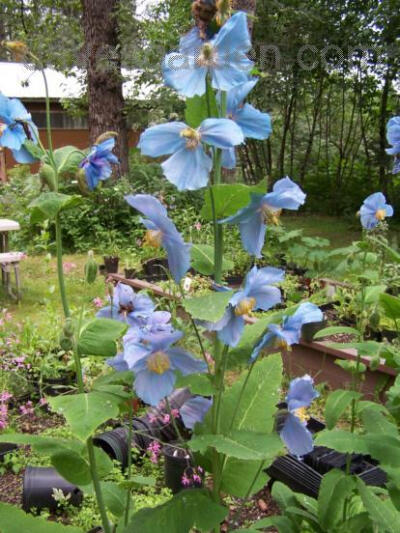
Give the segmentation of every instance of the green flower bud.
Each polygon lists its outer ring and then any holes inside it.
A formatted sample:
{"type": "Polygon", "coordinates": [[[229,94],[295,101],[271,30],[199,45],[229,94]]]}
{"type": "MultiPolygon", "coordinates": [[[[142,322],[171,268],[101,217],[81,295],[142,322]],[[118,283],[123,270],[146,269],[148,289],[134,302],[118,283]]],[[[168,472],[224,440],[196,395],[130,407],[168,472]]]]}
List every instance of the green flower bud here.
{"type": "Polygon", "coordinates": [[[88,260],[84,268],[86,282],[90,284],[94,283],[96,279],[98,270],[98,266],[93,256],[93,251],[89,251],[88,254],[88,260]]]}

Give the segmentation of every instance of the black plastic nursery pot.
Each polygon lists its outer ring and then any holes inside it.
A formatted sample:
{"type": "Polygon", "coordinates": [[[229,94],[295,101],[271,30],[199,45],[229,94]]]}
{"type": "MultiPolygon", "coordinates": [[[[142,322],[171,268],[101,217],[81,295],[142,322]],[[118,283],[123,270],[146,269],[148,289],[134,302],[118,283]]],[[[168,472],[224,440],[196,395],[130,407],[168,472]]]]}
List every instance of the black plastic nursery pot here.
{"type": "Polygon", "coordinates": [[[94,528],[93,528],[89,531],[86,533],[103,533],[103,530],[101,526],[99,526],[94,528]]]}
{"type": "Polygon", "coordinates": [[[126,279],[135,279],[138,275],[136,269],[129,268],[125,268],[124,270],[124,274],[126,279]]]}
{"type": "Polygon", "coordinates": [[[168,262],[167,258],[154,258],[148,260],[144,262],[142,266],[145,277],[148,281],[159,281],[168,279],[167,270],[168,272],[168,262]]]}
{"type": "Polygon", "coordinates": [[[191,474],[193,469],[193,464],[190,457],[185,450],[179,449],[170,445],[163,446],[162,452],[164,457],[164,475],[166,487],[170,489],[174,495],[185,488],[182,483],[182,477],[186,474],[191,474]]]}
{"type": "Polygon", "coordinates": [[[0,461],[3,461],[5,456],[9,453],[17,449],[18,447],[16,444],[12,443],[7,443],[3,442],[5,443],[0,443],[0,461]]]}
{"type": "Polygon", "coordinates": [[[67,373],[57,378],[43,378],[42,383],[43,392],[48,396],[56,396],[60,394],[65,393],[70,387],[70,385],[74,383],[75,377],[74,373],[67,373]]]}
{"type": "Polygon", "coordinates": [[[78,506],[82,503],[83,495],[79,488],[70,483],[60,476],[54,468],[33,467],[28,466],[25,471],[23,481],[22,508],[27,511],[33,508],[40,510],[46,508],[52,510],[57,509],[57,503],[53,496],[54,489],[62,490],[65,496],[70,495],[69,501],[73,506],[78,506]]]}
{"type": "Polygon", "coordinates": [[[104,261],[105,269],[107,274],[118,273],[119,260],[119,256],[104,256],[104,261]]]}
{"type": "Polygon", "coordinates": [[[322,321],[318,322],[310,322],[303,325],[301,331],[303,340],[307,342],[312,342],[313,340],[314,335],[319,331],[327,327],[328,323],[327,319],[322,321]]]}

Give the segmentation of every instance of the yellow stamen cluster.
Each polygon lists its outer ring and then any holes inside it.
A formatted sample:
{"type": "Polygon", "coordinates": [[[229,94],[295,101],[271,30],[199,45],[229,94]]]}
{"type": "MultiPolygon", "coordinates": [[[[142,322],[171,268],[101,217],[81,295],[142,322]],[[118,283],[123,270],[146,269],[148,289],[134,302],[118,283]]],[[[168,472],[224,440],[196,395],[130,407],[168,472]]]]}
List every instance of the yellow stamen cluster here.
{"type": "Polygon", "coordinates": [[[309,414],[308,416],[307,411],[306,407],[302,407],[295,410],[295,416],[301,420],[303,422],[307,422],[309,419],[309,414]]]}
{"type": "Polygon", "coordinates": [[[180,136],[186,139],[186,147],[189,149],[195,149],[199,145],[201,138],[201,136],[199,132],[195,129],[189,127],[184,129],[180,132],[180,136]]]}
{"type": "Polygon", "coordinates": [[[235,306],[235,315],[237,316],[250,315],[256,303],[256,302],[255,298],[246,298],[242,300],[235,306]]]}
{"type": "Polygon", "coordinates": [[[2,123],[0,123],[0,136],[1,136],[6,128],[6,125],[2,123]]]}
{"type": "Polygon", "coordinates": [[[262,206],[262,210],[266,223],[277,225],[281,224],[280,223],[280,217],[282,210],[283,209],[276,209],[272,208],[267,205],[262,206]]]}
{"type": "Polygon", "coordinates": [[[386,217],[386,210],[384,209],[378,209],[375,214],[375,218],[379,221],[383,221],[386,217]]]}
{"type": "Polygon", "coordinates": [[[147,366],[150,371],[160,375],[164,374],[168,370],[170,369],[171,365],[170,360],[167,354],[161,351],[158,351],[148,357],[147,362],[147,366]]]}
{"type": "Polygon", "coordinates": [[[291,348],[286,341],[282,338],[278,337],[275,342],[275,345],[277,349],[282,350],[291,351],[291,348]]]}
{"type": "Polygon", "coordinates": [[[27,46],[24,42],[20,41],[3,41],[2,40],[1,45],[11,52],[13,59],[17,62],[22,61],[27,55],[29,51],[28,47],[27,46]]]}
{"type": "Polygon", "coordinates": [[[205,43],[201,49],[199,56],[197,60],[198,65],[202,67],[211,67],[215,65],[216,61],[216,53],[214,48],[212,44],[210,43],[205,43]]]}
{"type": "Polygon", "coordinates": [[[146,235],[145,233],[144,243],[148,246],[155,248],[159,248],[161,246],[162,236],[162,232],[159,230],[147,230],[146,235]]]}

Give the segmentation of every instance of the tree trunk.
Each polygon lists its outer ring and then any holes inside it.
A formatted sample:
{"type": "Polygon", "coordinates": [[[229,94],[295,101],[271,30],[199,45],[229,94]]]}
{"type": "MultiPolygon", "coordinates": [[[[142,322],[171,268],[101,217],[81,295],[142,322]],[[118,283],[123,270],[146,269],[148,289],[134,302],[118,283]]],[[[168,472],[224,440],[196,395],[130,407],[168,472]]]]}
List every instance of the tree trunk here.
{"type": "Polygon", "coordinates": [[[87,59],[87,74],[89,109],[88,121],[90,142],[94,143],[98,136],[106,131],[114,131],[118,134],[115,151],[120,160],[121,172],[125,174],[128,170],[128,135],[124,112],[124,101],[122,91],[121,61],[118,44],[118,31],[116,14],[119,4],[119,0],[81,0],[82,4],[85,41],[85,52],[87,59]]]}

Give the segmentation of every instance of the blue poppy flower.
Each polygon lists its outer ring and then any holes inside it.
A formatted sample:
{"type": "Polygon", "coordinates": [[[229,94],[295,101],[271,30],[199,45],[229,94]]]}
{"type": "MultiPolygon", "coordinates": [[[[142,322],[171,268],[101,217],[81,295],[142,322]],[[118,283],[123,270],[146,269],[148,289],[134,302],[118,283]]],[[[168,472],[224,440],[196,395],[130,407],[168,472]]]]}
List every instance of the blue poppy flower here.
{"type": "Polygon", "coordinates": [[[150,316],[153,312],[155,308],[153,301],[145,294],[136,294],[130,286],[120,283],[118,283],[114,290],[112,301],[111,305],[99,310],[99,312],[95,315],[100,318],[108,318],[121,321],[126,323],[132,327],[139,327],[141,324],[143,319],[150,316]]]}
{"type": "Polygon", "coordinates": [[[99,144],[95,144],[86,158],[84,158],[80,164],[80,168],[84,169],[87,184],[90,190],[94,189],[100,181],[108,180],[112,173],[112,164],[118,164],[118,158],[111,152],[115,146],[115,138],[109,138],[99,144]]]}
{"type": "MultiPolygon", "coordinates": [[[[227,94],[227,117],[237,123],[241,128],[245,138],[251,138],[260,140],[267,139],[272,132],[271,119],[268,113],[263,113],[244,101],[248,94],[254,87],[259,80],[255,78],[246,82],[231,89],[227,94]]],[[[236,163],[235,148],[231,148],[222,150],[222,166],[226,168],[236,168],[236,163]]]]}
{"type": "Polygon", "coordinates": [[[194,396],[185,402],[180,409],[179,412],[183,422],[186,428],[193,430],[196,423],[201,423],[212,405],[213,401],[212,399],[207,398],[200,396],[194,396]]]}
{"type": "Polygon", "coordinates": [[[172,332],[158,337],[149,343],[141,345],[136,345],[135,348],[125,351],[123,357],[127,364],[128,368],[134,372],[135,376],[134,387],[137,395],[145,402],[154,406],[173,391],[176,379],[176,371],[180,372],[184,375],[188,375],[194,373],[205,372],[208,366],[202,361],[194,357],[180,348],[172,346],[174,343],[182,337],[182,332],[172,332]]]}
{"type": "Polygon", "coordinates": [[[272,192],[265,194],[252,193],[249,205],[239,210],[238,212],[231,216],[219,221],[219,223],[238,224],[240,230],[242,243],[244,248],[248,253],[257,257],[261,257],[261,253],[264,243],[267,221],[278,223],[278,218],[282,209],[297,210],[300,206],[304,204],[306,196],[298,185],[293,182],[289,177],[285,177],[274,184],[272,192]]]}
{"type": "Polygon", "coordinates": [[[9,99],[0,93],[0,147],[8,148],[12,151],[14,159],[20,163],[31,163],[36,160],[23,145],[27,139],[37,143],[38,131],[32,120],[31,114],[26,109],[18,99],[9,99]]]}
{"type": "Polygon", "coordinates": [[[308,374],[300,378],[297,378],[291,381],[286,399],[288,412],[282,428],[280,432],[280,436],[291,454],[300,457],[313,451],[313,442],[312,435],[306,426],[308,418],[306,414],[306,409],[319,394],[313,387],[313,380],[308,374]]]}
{"type": "Polygon", "coordinates": [[[178,52],[168,54],[163,61],[163,71],[165,84],[173,88],[186,97],[200,96],[204,94],[206,89],[206,78],[209,73],[211,80],[211,84],[214,89],[227,91],[247,80],[254,63],[248,59],[246,54],[252,47],[247,25],[247,18],[245,12],[238,12],[229,19],[212,39],[203,43],[195,31],[185,37],[178,52]]]}
{"type": "Polygon", "coordinates": [[[191,244],[185,242],[172,221],[168,218],[166,209],[156,198],[150,195],[140,194],[135,195],[129,195],[124,198],[132,207],[144,214],[146,218],[141,220],[147,229],[145,241],[150,246],[157,248],[162,245],[167,252],[169,269],[176,283],[178,283],[190,267],[190,252],[191,244]]]}
{"type": "Polygon", "coordinates": [[[394,212],[393,207],[386,203],[386,198],[380,191],[367,197],[364,201],[360,209],[361,224],[365,229],[370,230],[376,227],[380,221],[383,221],[387,217],[392,217],[394,212]]]}
{"type": "Polygon", "coordinates": [[[216,323],[202,323],[203,326],[210,331],[217,331],[219,339],[225,344],[231,346],[236,346],[240,339],[245,325],[244,315],[251,315],[252,311],[259,309],[266,311],[281,302],[281,292],[277,287],[273,287],[272,284],[281,282],[284,277],[284,272],[278,268],[268,267],[258,269],[255,265],[246,276],[244,287],[233,295],[229,302],[229,305],[222,319],[216,323]]]}
{"type": "Polygon", "coordinates": [[[321,322],[323,319],[323,314],[317,305],[306,301],[299,306],[293,315],[283,317],[282,325],[270,324],[268,327],[268,331],[261,339],[254,348],[251,355],[251,361],[255,360],[264,348],[274,346],[281,349],[288,349],[291,345],[296,344],[300,341],[302,326],[308,323],[321,322]]]}
{"type": "Polygon", "coordinates": [[[173,122],[154,126],[147,129],[140,137],[138,146],[143,154],[152,157],[174,154],[161,164],[166,178],[180,190],[196,190],[207,185],[212,165],[212,158],[205,152],[202,142],[218,148],[230,148],[244,141],[243,133],[239,127],[232,121],[228,119],[205,119],[197,129],[190,128],[184,122],[173,122]]]}
{"type": "Polygon", "coordinates": [[[385,151],[390,155],[400,155],[400,116],[391,118],[388,122],[387,127],[387,139],[389,144],[393,147],[388,149],[385,151]]]}

